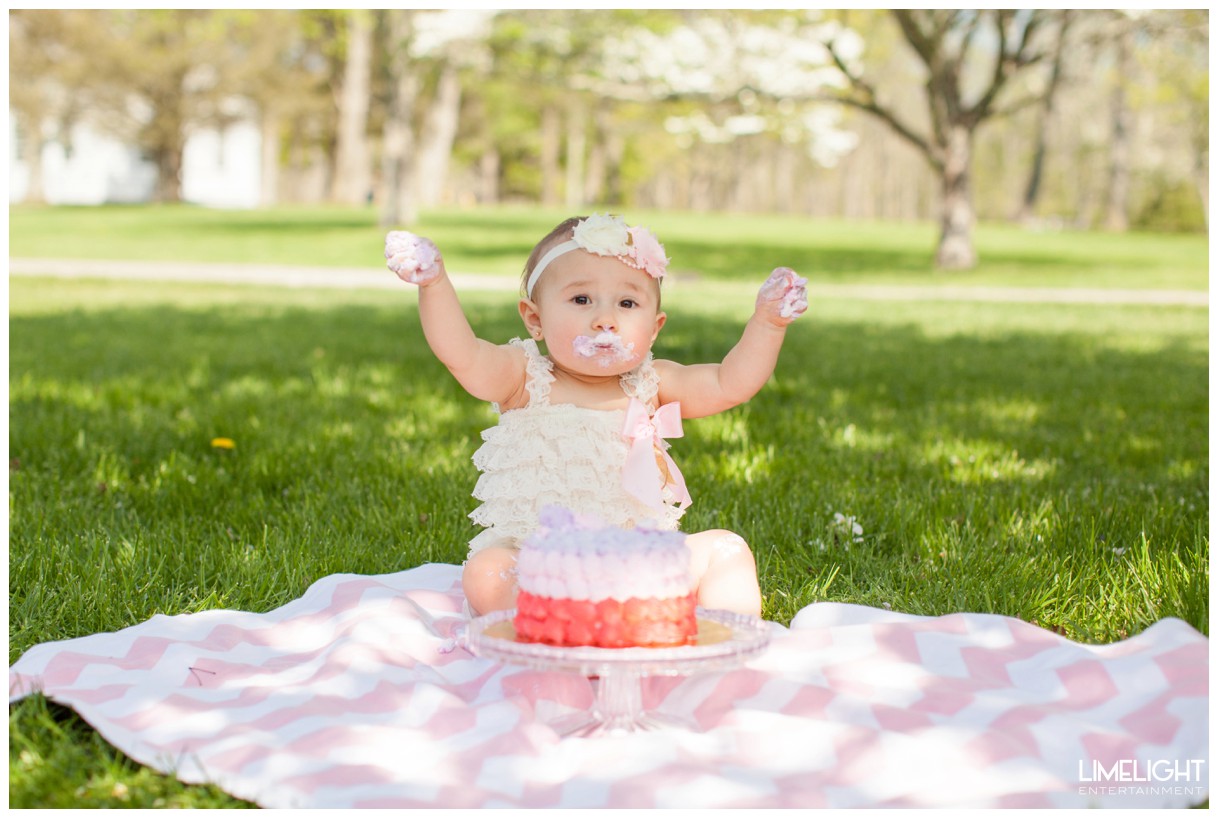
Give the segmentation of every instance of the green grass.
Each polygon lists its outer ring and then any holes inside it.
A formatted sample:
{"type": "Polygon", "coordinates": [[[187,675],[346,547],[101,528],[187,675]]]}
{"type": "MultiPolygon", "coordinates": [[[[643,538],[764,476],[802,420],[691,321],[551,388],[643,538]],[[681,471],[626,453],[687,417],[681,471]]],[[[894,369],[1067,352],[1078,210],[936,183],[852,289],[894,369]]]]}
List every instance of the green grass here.
{"type": "MultiPolygon", "coordinates": [[[[937,228],[929,223],[853,222],[773,215],[625,212],[626,217],[650,225],[666,246],[675,274],[727,280],[751,280],[779,265],[791,266],[819,283],[948,284],[958,286],[1099,287],[1202,290],[1208,289],[1208,244],[1204,235],[1031,232],[1010,225],[982,224],[975,233],[981,264],[973,271],[945,274],[930,269],[937,228]]],[[[283,208],[261,211],[221,211],[187,207],[134,206],[130,207],[14,207],[10,213],[10,254],[14,257],[185,260],[361,267],[382,267],[383,233],[373,209],[283,208]]],[[[454,272],[517,275],[534,243],[567,215],[565,211],[504,207],[492,209],[432,211],[410,228],[436,240],[454,272]]]]}
{"type": "MultiPolygon", "coordinates": [[[[821,301],[791,330],[774,381],[747,406],[690,423],[674,450],[695,499],[683,528],[730,527],[748,538],[757,554],[767,617],[783,623],[810,602],[836,600],[931,615],[970,610],[1017,616],[1082,641],[1110,642],[1172,615],[1208,634],[1208,311],[1200,309],[1124,306],[869,302],[821,301]]],[[[267,611],[298,597],[315,579],[338,572],[381,573],[464,558],[475,471],[469,459],[493,414],[458,388],[423,344],[412,293],[355,292],[14,278],[10,280],[10,663],[33,644],[127,627],[153,616],[222,608],[267,611]],[[214,437],[233,438],[235,450],[212,448],[214,437]]],[[[34,696],[10,708],[10,799],[13,807],[241,806],[216,789],[184,786],[124,759],[72,713],[34,696]]],[[[670,317],[656,354],[687,362],[720,359],[738,336],[756,285],[721,281],[675,287],[665,297],[670,317]]],[[[486,337],[503,341],[521,332],[511,297],[476,292],[464,297],[473,324],[486,337]]],[[[697,218],[674,216],[656,228],[671,244],[694,246],[697,218]]],[[[502,213],[502,246],[518,248],[538,217],[502,213]]],[[[490,224],[451,252],[493,258],[490,224]]],[[[890,258],[917,256],[916,239],[900,234],[885,243],[890,258]]],[[[455,231],[471,216],[439,214],[425,221],[455,231]]],[[[233,252],[237,234],[217,229],[216,253],[233,252]]],[[[1041,247],[1047,270],[1074,263],[1041,247]]],[[[379,230],[352,225],[377,244],[379,230]]],[[[717,239],[733,244],[725,221],[717,239]]]]}

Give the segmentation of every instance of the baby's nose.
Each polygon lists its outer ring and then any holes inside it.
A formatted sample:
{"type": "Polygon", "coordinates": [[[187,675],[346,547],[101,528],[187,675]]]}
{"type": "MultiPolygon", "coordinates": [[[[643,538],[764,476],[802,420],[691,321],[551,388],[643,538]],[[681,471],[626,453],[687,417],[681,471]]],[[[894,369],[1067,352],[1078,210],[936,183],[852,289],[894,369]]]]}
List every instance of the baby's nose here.
{"type": "Polygon", "coordinates": [[[615,316],[611,313],[607,312],[597,316],[593,323],[595,329],[602,331],[616,331],[616,321],[615,316]]]}

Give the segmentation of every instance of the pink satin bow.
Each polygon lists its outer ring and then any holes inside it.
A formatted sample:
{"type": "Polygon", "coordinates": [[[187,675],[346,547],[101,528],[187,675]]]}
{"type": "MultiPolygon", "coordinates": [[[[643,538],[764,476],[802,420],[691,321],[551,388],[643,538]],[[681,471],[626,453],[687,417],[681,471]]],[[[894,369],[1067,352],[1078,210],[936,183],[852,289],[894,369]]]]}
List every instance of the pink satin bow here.
{"type": "Polygon", "coordinates": [[[626,419],[622,434],[630,444],[623,472],[623,481],[626,491],[651,507],[663,509],[662,489],[667,483],[657,460],[657,455],[663,458],[676,502],[683,508],[692,502],[681,472],[666,451],[667,445],[663,442],[663,438],[677,438],[683,436],[679,403],[670,403],[659,407],[653,417],[649,414],[647,406],[633,397],[626,411],[626,419]]]}

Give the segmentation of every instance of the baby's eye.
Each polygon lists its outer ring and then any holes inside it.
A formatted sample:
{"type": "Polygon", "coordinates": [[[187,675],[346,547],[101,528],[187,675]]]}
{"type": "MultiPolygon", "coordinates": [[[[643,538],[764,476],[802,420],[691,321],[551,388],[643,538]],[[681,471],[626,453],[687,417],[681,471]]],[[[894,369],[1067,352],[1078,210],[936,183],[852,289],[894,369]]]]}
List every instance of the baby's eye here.
{"type": "Polygon", "coordinates": [[[573,303],[580,305],[587,305],[591,303],[591,301],[589,297],[585,295],[577,295],[572,298],[573,303]]]}
{"type": "Polygon", "coordinates": [[[627,309],[632,309],[638,306],[637,302],[631,299],[623,299],[620,303],[620,307],[627,309]]]}

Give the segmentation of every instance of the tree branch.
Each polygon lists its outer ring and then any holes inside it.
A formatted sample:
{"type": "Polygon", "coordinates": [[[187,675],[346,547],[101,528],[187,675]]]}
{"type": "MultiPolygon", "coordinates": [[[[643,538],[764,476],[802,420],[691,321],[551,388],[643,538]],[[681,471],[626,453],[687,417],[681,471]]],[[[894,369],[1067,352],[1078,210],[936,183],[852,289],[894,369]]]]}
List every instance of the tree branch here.
{"type": "Polygon", "coordinates": [[[864,111],[882,120],[897,134],[923,153],[932,166],[937,169],[942,166],[942,158],[939,151],[924,137],[914,131],[889,110],[871,101],[860,100],[844,95],[825,94],[814,98],[820,101],[833,102],[864,111]]]}
{"type": "MultiPolygon", "coordinates": [[[[1013,46],[1009,42],[1008,24],[1017,18],[1008,10],[995,11],[998,45],[993,72],[989,86],[975,104],[965,110],[964,114],[976,123],[994,115],[993,107],[994,101],[1014,72],[1039,62],[1045,58],[1045,53],[1028,54],[1027,50],[1033,35],[1045,18],[1045,13],[1033,10],[1013,46]]],[[[1003,112],[1009,114],[1011,109],[1003,112]]]]}
{"type": "Polygon", "coordinates": [[[938,166],[939,158],[936,151],[926,139],[918,134],[890,110],[879,103],[874,87],[861,76],[851,70],[836,49],[833,41],[829,40],[822,43],[835,65],[847,80],[853,93],[834,94],[830,93],[816,96],[817,99],[834,102],[865,111],[884,121],[899,135],[913,145],[925,155],[932,165],[938,166]]]}
{"type": "Polygon", "coordinates": [[[999,107],[991,107],[986,114],[986,119],[993,119],[1009,117],[1029,108],[1038,105],[1043,105],[1044,101],[1043,96],[1039,95],[1028,95],[999,107]]]}
{"type": "Polygon", "coordinates": [[[898,9],[891,12],[901,29],[906,39],[927,67],[933,71],[938,62],[938,48],[941,41],[938,36],[932,36],[923,30],[920,19],[916,16],[914,11],[906,9],[898,9]]]}

